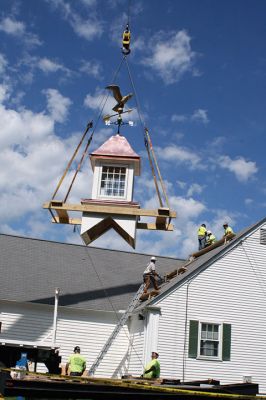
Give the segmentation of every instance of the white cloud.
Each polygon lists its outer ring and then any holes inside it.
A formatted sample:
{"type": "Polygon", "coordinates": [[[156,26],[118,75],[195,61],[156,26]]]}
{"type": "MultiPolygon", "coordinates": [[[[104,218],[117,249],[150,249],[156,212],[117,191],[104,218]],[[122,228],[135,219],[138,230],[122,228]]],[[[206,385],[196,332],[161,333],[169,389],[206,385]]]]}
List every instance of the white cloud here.
{"type": "Polygon", "coordinates": [[[81,0],[82,3],[86,6],[91,7],[95,5],[96,4],[96,0],[81,0]]]}
{"type": "Polygon", "coordinates": [[[0,75],[4,74],[5,71],[8,64],[6,57],[5,58],[4,54],[0,53],[0,75]]]}
{"type": "MultiPolygon", "coordinates": [[[[174,232],[160,232],[138,231],[137,247],[137,251],[148,253],[152,252],[154,254],[160,255],[175,256],[187,258],[189,254],[195,251],[197,247],[197,226],[190,220],[194,220],[200,216],[206,209],[204,204],[191,198],[187,199],[180,196],[170,196],[169,199],[171,209],[177,211],[177,218],[172,220],[171,223],[174,224],[174,232]]],[[[153,197],[144,204],[144,208],[157,208],[153,197]]]]}
{"type": "Polygon", "coordinates": [[[100,63],[96,61],[83,61],[81,67],[80,66],[80,71],[86,74],[95,78],[100,79],[102,78],[102,67],[100,63]]]}
{"type": "Polygon", "coordinates": [[[57,122],[63,123],[65,120],[67,116],[69,107],[72,103],[70,99],[61,95],[58,90],[54,89],[48,89],[43,92],[46,94],[47,100],[47,107],[50,113],[53,120],[57,122]]]}
{"type": "Polygon", "coordinates": [[[254,200],[250,198],[246,198],[244,201],[246,205],[251,205],[254,201],[254,200]]]}
{"type": "Polygon", "coordinates": [[[190,44],[191,39],[185,30],[173,32],[170,34],[163,32],[159,32],[155,37],[151,38],[150,45],[146,47],[146,51],[150,50],[149,56],[142,60],[142,64],[154,70],[162,79],[167,84],[175,83],[180,80],[185,73],[191,71],[195,58],[195,54],[192,50],[190,44]]]}
{"type": "Polygon", "coordinates": [[[222,156],[218,159],[218,163],[221,168],[226,169],[235,174],[236,178],[241,182],[245,182],[247,181],[255,175],[258,171],[258,169],[256,165],[256,162],[250,161],[246,161],[243,157],[239,157],[234,160],[232,159],[228,156],[222,156]]]}
{"type": "Polygon", "coordinates": [[[184,115],[174,114],[171,117],[171,121],[174,122],[183,122],[187,120],[187,116],[184,115]]]}
{"type": "Polygon", "coordinates": [[[84,105],[88,108],[92,109],[93,110],[100,110],[103,105],[107,106],[108,109],[114,107],[115,103],[112,98],[108,96],[108,93],[101,89],[97,88],[94,94],[92,94],[88,93],[85,98],[84,101],[84,105]],[[104,103],[106,102],[108,101],[108,104],[104,103]]]}
{"type": "Polygon", "coordinates": [[[9,89],[10,89],[8,85],[4,84],[0,84],[0,104],[2,104],[5,100],[9,98],[9,89]]]}
{"type": "MultiPolygon", "coordinates": [[[[44,231],[49,231],[49,238],[53,237],[49,230],[53,232],[55,228],[50,228],[50,216],[45,213],[45,217],[40,217],[42,203],[49,200],[72,153],[80,138],[81,133],[66,139],[57,137],[54,131],[54,120],[52,115],[47,115],[43,112],[35,113],[22,107],[19,111],[0,105],[0,145],[1,149],[0,156],[0,194],[0,208],[1,230],[7,233],[26,234],[33,233],[35,237],[42,235],[44,231]],[[14,219],[17,226],[24,221],[23,230],[11,227],[14,219]]],[[[79,173],[71,193],[71,198],[78,203],[81,197],[91,196],[87,189],[91,186],[91,176],[88,165],[79,173]]],[[[63,199],[73,174],[73,170],[67,176],[57,198],[63,199]]],[[[65,111],[59,110],[62,118],[65,111]]],[[[53,111],[58,106],[55,104],[53,111]]],[[[60,99],[60,94],[56,99],[60,99]]]]}
{"type": "Polygon", "coordinates": [[[173,144],[173,145],[166,146],[165,148],[159,148],[157,149],[157,153],[159,156],[159,158],[165,161],[170,162],[175,162],[175,164],[186,164],[189,168],[193,169],[198,168],[203,169],[203,165],[201,165],[201,160],[200,156],[186,148],[179,146],[177,146],[173,144]]]}
{"type": "Polygon", "coordinates": [[[33,142],[37,142],[47,136],[53,129],[53,121],[42,113],[38,113],[34,114],[29,110],[22,110],[18,112],[14,110],[5,108],[4,106],[0,106],[0,129],[1,133],[0,138],[0,145],[2,151],[9,146],[23,146],[28,141],[30,137],[33,142]]]}
{"type": "Polygon", "coordinates": [[[64,70],[65,68],[60,64],[45,57],[38,60],[38,66],[43,72],[47,73],[51,72],[55,72],[59,70],[64,70]]]}
{"type": "Polygon", "coordinates": [[[206,206],[202,203],[192,198],[188,198],[188,199],[182,197],[176,196],[170,196],[169,201],[172,209],[178,210],[177,211],[179,220],[183,220],[181,221],[197,218],[206,208],[206,206]]]}
{"type": "Polygon", "coordinates": [[[0,30],[6,33],[7,34],[14,36],[22,36],[25,34],[26,30],[25,25],[24,23],[8,17],[4,18],[0,21],[0,30]]]}
{"type": "Polygon", "coordinates": [[[190,197],[194,195],[194,194],[198,194],[202,193],[202,192],[204,188],[205,187],[196,183],[192,183],[194,184],[191,184],[189,188],[188,187],[187,196],[190,197]]]}
{"type": "Polygon", "coordinates": [[[209,123],[209,119],[207,114],[207,110],[202,109],[198,109],[194,111],[192,115],[173,114],[171,117],[171,121],[173,122],[177,122],[194,121],[200,122],[204,124],[208,124],[209,123]]]}
{"type": "Polygon", "coordinates": [[[32,46],[41,45],[41,42],[36,34],[29,32],[27,32],[25,24],[23,22],[19,21],[12,17],[4,17],[0,22],[0,31],[2,31],[9,35],[10,35],[22,41],[29,46],[32,46]]]}
{"type": "Polygon", "coordinates": [[[203,124],[207,124],[209,121],[207,114],[207,110],[201,109],[197,109],[199,110],[195,110],[191,118],[191,119],[195,121],[202,122],[203,124]]]}
{"type": "MultiPolygon", "coordinates": [[[[70,25],[76,34],[81,37],[89,41],[101,36],[103,32],[103,26],[102,21],[95,16],[95,13],[91,13],[91,17],[87,19],[83,18],[82,14],[76,11],[74,7],[75,2],[69,2],[62,0],[53,0],[49,2],[51,6],[56,8],[62,13],[63,17],[70,25]]],[[[87,5],[93,6],[97,2],[89,1],[83,3],[87,5]]]]}

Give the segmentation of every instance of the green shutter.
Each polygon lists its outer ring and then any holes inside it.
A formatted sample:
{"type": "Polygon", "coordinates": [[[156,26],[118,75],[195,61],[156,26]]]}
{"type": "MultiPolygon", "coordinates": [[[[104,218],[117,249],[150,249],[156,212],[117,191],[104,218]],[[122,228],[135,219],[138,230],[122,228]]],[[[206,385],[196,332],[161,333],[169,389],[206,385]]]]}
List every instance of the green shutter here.
{"type": "Polygon", "coordinates": [[[223,361],[230,361],[231,349],[231,324],[223,324],[223,340],[222,357],[223,361]]]}
{"type": "Polygon", "coordinates": [[[197,358],[198,342],[198,328],[199,322],[194,320],[190,320],[189,339],[189,349],[188,356],[191,358],[197,358]]]}

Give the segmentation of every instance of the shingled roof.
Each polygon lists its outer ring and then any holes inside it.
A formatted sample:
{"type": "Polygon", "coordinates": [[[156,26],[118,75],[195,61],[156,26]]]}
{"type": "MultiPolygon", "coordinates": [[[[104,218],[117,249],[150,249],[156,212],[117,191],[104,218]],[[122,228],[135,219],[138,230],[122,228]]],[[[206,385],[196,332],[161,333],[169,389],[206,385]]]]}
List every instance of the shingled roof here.
{"type": "MultiPolygon", "coordinates": [[[[20,302],[29,302],[45,304],[54,304],[54,288],[59,287],[61,292],[59,302],[59,306],[109,311],[126,309],[129,303],[142,282],[142,274],[151,256],[144,254],[110,250],[79,245],[61,243],[36,239],[0,234],[0,249],[1,253],[0,262],[0,295],[2,300],[12,300],[20,302]]],[[[184,260],[167,257],[156,256],[158,260],[157,265],[158,272],[163,275],[184,264],[184,260]]]]}

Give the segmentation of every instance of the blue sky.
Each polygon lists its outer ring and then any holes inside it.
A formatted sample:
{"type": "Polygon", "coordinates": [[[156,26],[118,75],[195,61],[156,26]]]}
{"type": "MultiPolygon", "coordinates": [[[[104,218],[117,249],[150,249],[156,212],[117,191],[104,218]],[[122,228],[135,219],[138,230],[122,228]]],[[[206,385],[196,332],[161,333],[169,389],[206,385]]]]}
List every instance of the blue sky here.
{"type": "MultiPolygon", "coordinates": [[[[223,232],[222,223],[226,220],[238,231],[265,217],[266,209],[265,152],[266,94],[265,1],[235,0],[231,1],[191,0],[131,0],[130,21],[132,37],[132,52],[128,58],[145,123],[149,129],[166,185],[171,206],[178,214],[174,233],[150,232],[146,231],[138,232],[136,251],[180,257],[186,257],[197,248],[197,227],[204,221],[219,239],[223,232]]],[[[62,173],[89,119],[96,120],[99,113],[99,103],[121,59],[120,38],[127,20],[128,1],[116,0],[29,0],[25,1],[1,0],[0,17],[0,137],[1,144],[0,163],[0,232],[81,244],[78,234],[73,232],[73,227],[51,224],[49,212],[42,209],[42,203],[49,200],[62,173]]],[[[144,149],[142,127],[135,111],[131,116],[137,124],[134,128],[125,127],[122,131],[136,152],[143,156],[142,176],[136,179],[135,197],[144,208],[157,207],[156,196],[144,149]]],[[[90,198],[92,176],[87,158],[72,192],[70,201],[79,203],[81,198],[90,198]]],[[[115,234],[108,233],[94,242],[95,246],[126,250],[131,248],[115,234]]],[[[97,126],[91,150],[105,141],[115,130],[100,122],[97,126]]],[[[116,81],[125,94],[131,91],[127,69],[123,66],[116,81]]],[[[106,112],[110,110],[108,100],[106,112]]]]}

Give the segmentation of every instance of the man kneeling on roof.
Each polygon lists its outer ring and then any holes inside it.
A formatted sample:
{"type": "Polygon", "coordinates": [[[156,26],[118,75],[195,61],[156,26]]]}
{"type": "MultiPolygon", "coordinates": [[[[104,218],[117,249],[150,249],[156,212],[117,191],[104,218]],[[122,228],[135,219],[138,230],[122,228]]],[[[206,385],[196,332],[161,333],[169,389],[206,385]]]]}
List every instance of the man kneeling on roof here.
{"type": "Polygon", "coordinates": [[[159,277],[159,275],[156,271],[155,267],[156,257],[152,256],[149,263],[144,271],[143,276],[143,280],[145,285],[144,289],[144,293],[147,293],[149,287],[151,282],[152,282],[153,285],[155,290],[159,290],[159,286],[158,288],[156,277],[159,277]]]}
{"type": "Polygon", "coordinates": [[[160,363],[158,359],[159,355],[157,352],[152,352],[152,359],[147,365],[144,370],[143,377],[143,378],[148,379],[156,379],[160,377],[160,363]]]}
{"type": "Polygon", "coordinates": [[[210,230],[207,231],[207,236],[206,243],[205,247],[207,247],[211,245],[216,242],[216,238],[210,230]]]}
{"type": "Polygon", "coordinates": [[[233,229],[229,226],[227,222],[226,221],[223,225],[224,231],[224,237],[231,234],[234,234],[233,229]]]}

